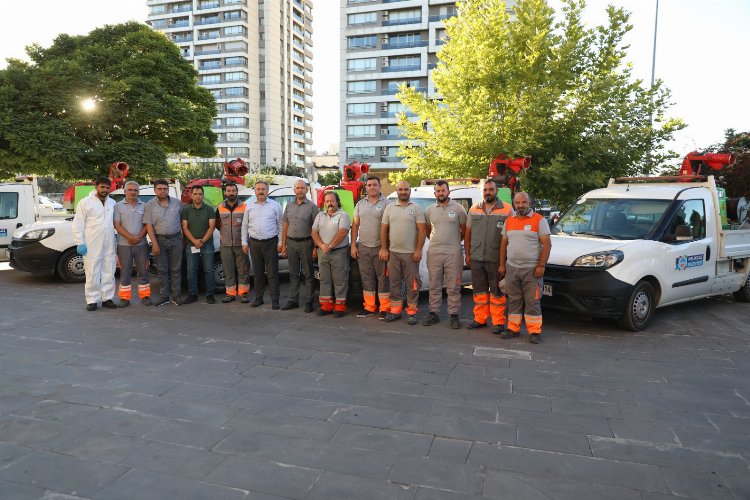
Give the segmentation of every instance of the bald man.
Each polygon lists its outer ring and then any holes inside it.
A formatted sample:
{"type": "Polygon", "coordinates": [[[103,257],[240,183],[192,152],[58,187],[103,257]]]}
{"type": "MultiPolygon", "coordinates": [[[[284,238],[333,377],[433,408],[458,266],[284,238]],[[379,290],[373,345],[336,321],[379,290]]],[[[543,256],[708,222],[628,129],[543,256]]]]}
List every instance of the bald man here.
{"type": "Polygon", "coordinates": [[[507,330],[500,336],[505,339],[519,337],[522,319],[525,321],[530,343],[537,344],[541,341],[542,325],[542,313],[540,303],[544,270],[551,251],[550,229],[547,222],[540,214],[533,212],[529,195],[524,192],[518,192],[513,199],[515,214],[507,219],[503,228],[500,250],[499,276],[505,279],[505,290],[508,296],[509,308],[507,330]]]}
{"type": "Polygon", "coordinates": [[[280,309],[285,310],[299,308],[300,274],[304,278],[305,286],[305,312],[309,313],[314,310],[313,301],[313,248],[314,244],[311,234],[313,224],[319,212],[318,206],[307,197],[308,187],[304,180],[297,180],[294,184],[295,201],[287,204],[284,210],[282,230],[282,244],[281,255],[288,257],[290,272],[290,289],[288,302],[280,309]]]}
{"type": "Polygon", "coordinates": [[[420,206],[410,201],[410,185],[404,180],[397,184],[398,201],[385,207],[381,224],[381,248],[378,256],[388,263],[388,271],[390,279],[390,312],[383,321],[391,322],[400,318],[403,310],[402,281],[406,283],[406,310],[408,317],[408,324],[415,325],[418,321],[416,317],[421,278],[419,272],[419,264],[422,258],[422,251],[426,235],[427,224],[424,211],[420,206]]]}

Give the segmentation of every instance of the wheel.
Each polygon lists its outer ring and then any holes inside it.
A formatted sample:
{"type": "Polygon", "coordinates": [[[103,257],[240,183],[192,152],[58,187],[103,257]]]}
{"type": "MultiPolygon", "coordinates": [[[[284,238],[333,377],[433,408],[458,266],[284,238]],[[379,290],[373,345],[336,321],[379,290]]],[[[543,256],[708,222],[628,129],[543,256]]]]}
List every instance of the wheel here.
{"type": "Polygon", "coordinates": [[[750,276],[748,276],[745,281],[741,288],[737,291],[733,293],[735,299],[741,302],[750,302],[750,276]]]}
{"type": "Polygon", "coordinates": [[[352,303],[361,302],[363,297],[362,281],[358,261],[355,259],[350,259],[350,271],[348,293],[347,301],[352,303]]]}
{"type": "Polygon", "coordinates": [[[63,252],[56,265],[56,274],[65,281],[71,283],[80,283],[85,282],[84,260],[82,255],[78,254],[75,248],[71,248],[63,252]]]}
{"type": "Polygon", "coordinates": [[[651,284],[645,281],[641,281],[636,284],[627,300],[623,316],[619,318],[618,323],[620,327],[632,331],[640,331],[644,330],[650,321],[655,307],[655,293],[651,284]]]}
{"type": "Polygon", "coordinates": [[[226,279],[223,264],[220,260],[216,259],[214,266],[214,270],[215,290],[220,293],[224,291],[226,287],[226,279]]]}

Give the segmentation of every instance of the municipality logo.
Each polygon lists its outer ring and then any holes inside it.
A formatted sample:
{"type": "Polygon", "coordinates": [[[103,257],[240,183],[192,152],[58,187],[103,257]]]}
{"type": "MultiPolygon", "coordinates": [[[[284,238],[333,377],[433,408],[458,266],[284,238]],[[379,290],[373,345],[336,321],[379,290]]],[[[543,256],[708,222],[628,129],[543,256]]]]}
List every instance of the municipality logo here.
{"type": "Polygon", "coordinates": [[[455,218],[456,214],[456,212],[452,210],[451,209],[448,213],[449,218],[455,218]]]}

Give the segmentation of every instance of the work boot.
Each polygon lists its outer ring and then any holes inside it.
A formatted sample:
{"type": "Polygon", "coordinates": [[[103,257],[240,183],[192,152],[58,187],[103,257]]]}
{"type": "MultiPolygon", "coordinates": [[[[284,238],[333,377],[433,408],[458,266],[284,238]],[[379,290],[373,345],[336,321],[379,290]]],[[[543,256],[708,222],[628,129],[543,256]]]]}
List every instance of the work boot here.
{"type": "Polygon", "coordinates": [[[520,332],[516,332],[509,330],[507,330],[499,336],[503,339],[510,339],[515,338],[520,336],[520,332]]]}
{"type": "Polygon", "coordinates": [[[207,304],[214,304],[216,303],[215,296],[213,295],[208,295],[207,297],[206,295],[206,300],[207,304]]]}
{"type": "Polygon", "coordinates": [[[170,303],[170,298],[165,296],[162,296],[158,298],[154,304],[155,307],[158,307],[163,306],[169,303],[170,303]]]}
{"type": "Polygon", "coordinates": [[[281,308],[282,311],[285,311],[298,308],[299,306],[298,302],[292,301],[290,301],[282,307],[281,308]]]}
{"type": "Polygon", "coordinates": [[[505,330],[505,326],[504,324],[500,324],[498,325],[494,325],[492,329],[492,333],[495,334],[499,335],[503,333],[505,330]]]}
{"type": "Polygon", "coordinates": [[[249,299],[248,294],[241,294],[240,297],[240,302],[243,303],[249,303],[249,299]]]}
{"type": "Polygon", "coordinates": [[[539,344],[541,339],[541,334],[530,334],[529,337],[529,342],[532,344],[539,344]]]}
{"type": "Polygon", "coordinates": [[[141,300],[141,304],[144,306],[151,306],[152,304],[150,297],[145,297],[141,300]]]}
{"type": "Polygon", "coordinates": [[[120,299],[117,305],[118,308],[122,308],[126,307],[130,305],[130,300],[120,299]]]}
{"type": "Polygon", "coordinates": [[[86,309],[88,311],[95,311],[97,308],[97,303],[89,303],[91,304],[87,304],[86,309]]]}
{"type": "Polygon", "coordinates": [[[438,314],[434,312],[429,312],[426,318],[423,320],[422,325],[425,326],[432,326],[438,324],[440,320],[438,314]]]}
{"type": "Polygon", "coordinates": [[[319,309],[318,314],[320,316],[324,316],[332,314],[333,311],[321,309],[319,309]]]}
{"type": "Polygon", "coordinates": [[[460,329],[461,327],[460,320],[458,315],[451,315],[449,316],[450,328],[453,329],[460,329]]]}
{"type": "Polygon", "coordinates": [[[385,316],[384,321],[387,322],[392,322],[397,320],[401,318],[401,313],[396,314],[392,313],[389,313],[385,316]]]}
{"type": "Polygon", "coordinates": [[[358,318],[364,318],[372,315],[375,313],[372,311],[370,311],[366,309],[363,309],[357,313],[356,316],[358,318]]]}
{"type": "Polygon", "coordinates": [[[198,297],[194,295],[190,295],[184,300],[183,304],[187,305],[196,302],[198,299],[198,297]]]}
{"type": "Polygon", "coordinates": [[[416,315],[409,315],[408,318],[407,323],[410,325],[416,325],[418,322],[416,315]]]}
{"type": "Polygon", "coordinates": [[[224,295],[226,296],[222,299],[222,303],[229,303],[234,301],[235,299],[235,297],[231,295],[224,295]]]}
{"type": "Polygon", "coordinates": [[[115,309],[118,307],[117,306],[112,299],[102,302],[102,307],[109,309],[115,309]]]}
{"type": "Polygon", "coordinates": [[[258,307],[264,304],[264,301],[261,299],[256,299],[255,301],[251,303],[251,307],[258,307]]]}
{"type": "Polygon", "coordinates": [[[335,318],[340,318],[344,316],[345,314],[345,312],[343,311],[335,311],[333,315],[334,315],[335,318]]]}
{"type": "Polygon", "coordinates": [[[379,314],[378,319],[381,320],[385,320],[385,319],[389,313],[386,311],[381,311],[379,314]]]}
{"type": "Polygon", "coordinates": [[[178,295],[176,295],[172,298],[171,302],[178,306],[180,306],[184,304],[184,303],[183,299],[178,295]]]}
{"type": "Polygon", "coordinates": [[[467,328],[471,330],[476,329],[483,328],[487,326],[486,323],[480,323],[474,320],[472,320],[467,326],[467,328]]]}
{"type": "Polygon", "coordinates": [[[305,313],[312,313],[314,310],[314,306],[312,302],[308,302],[305,306],[305,313]]]}

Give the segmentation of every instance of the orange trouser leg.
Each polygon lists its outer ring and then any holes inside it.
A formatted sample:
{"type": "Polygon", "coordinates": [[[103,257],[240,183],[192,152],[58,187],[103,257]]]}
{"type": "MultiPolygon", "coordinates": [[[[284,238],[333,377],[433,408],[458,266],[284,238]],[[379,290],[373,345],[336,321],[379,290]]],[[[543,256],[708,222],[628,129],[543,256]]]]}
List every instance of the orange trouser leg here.
{"type": "Polygon", "coordinates": [[[333,311],[334,307],[333,298],[329,296],[328,297],[320,296],[319,298],[321,310],[326,311],[333,311]]]}
{"type": "Polygon", "coordinates": [[[378,298],[380,306],[379,310],[382,312],[388,312],[391,310],[390,301],[390,293],[389,292],[385,293],[378,293],[378,298]]]}
{"type": "Polygon", "coordinates": [[[493,326],[494,325],[506,325],[506,297],[503,295],[497,296],[491,294],[489,298],[490,300],[490,304],[489,308],[493,326]]]}
{"type": "Polygon", "coordinates": [[[151,290],[150,284],[139,284],[138,287],[138,294],[140,299],[149,298],[150,298],[151,290]]]}
{"type": "Polygon", "coordinates": [[[123,300],[128,300],[128,302],[131,298],[131,289],[132,291],[131,285],[124,285],[120,284],[119,286],[118,293],[118,297],[123,300]]]}
{"type": "Polygon", "coordinates": [[[241,295],[245,295],[249,294],[250,288],[249,284],[239,284],[238,287],[238,293],[241,295]]]}
{"type": "Polygon", "coordinates": [[[334,311],[339,312],[345,312],[346,310],[346,304],[345,299],[336,299],[335,302],[334,307],[334,311]]]}
{"type": "Polygon", "coordinates": [[[508,320],[507,329],[512,332],[519,333],[521,328],[522,314],[516,314],[510,313],[512,314],[508,314],[508,320]]]}
{"type": "Polygon", "coordinates": [[[376,299],[375,292],[371,291],[363,291],[363,299],[364,299],[363,303],[364,309],[370,312],[376,312],[376,299]]]}
{"type": "Polygon", "coordinates": [[[485,293],[475,293],[473,296],[474,306],[473,311],[474,317],[474,321],[481,324],[486,324],[488,318],[490,313],[489,298],[489,293],[483,292],[485,293]]]}
{"type": "Polygon", "coordinates": [[[529,334],[542,334],[542,316],[524,315],[524,318],[526,325],[527,330],[529,334]]]}

